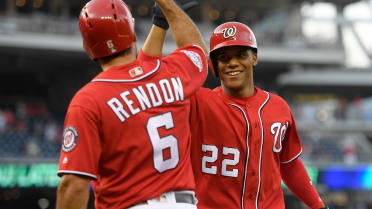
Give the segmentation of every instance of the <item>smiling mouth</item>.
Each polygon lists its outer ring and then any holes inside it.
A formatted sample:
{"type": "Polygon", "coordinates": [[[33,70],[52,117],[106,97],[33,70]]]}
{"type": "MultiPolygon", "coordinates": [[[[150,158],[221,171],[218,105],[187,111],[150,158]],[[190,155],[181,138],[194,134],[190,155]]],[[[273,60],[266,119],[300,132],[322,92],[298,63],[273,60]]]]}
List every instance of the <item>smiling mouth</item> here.
{"type": "Polygon", "coordinates": [[[242,72],[240,71],[233,71],[231,72],[230,72],[225,73],[231,76],[234,76],[239,74],[242,72]]]}

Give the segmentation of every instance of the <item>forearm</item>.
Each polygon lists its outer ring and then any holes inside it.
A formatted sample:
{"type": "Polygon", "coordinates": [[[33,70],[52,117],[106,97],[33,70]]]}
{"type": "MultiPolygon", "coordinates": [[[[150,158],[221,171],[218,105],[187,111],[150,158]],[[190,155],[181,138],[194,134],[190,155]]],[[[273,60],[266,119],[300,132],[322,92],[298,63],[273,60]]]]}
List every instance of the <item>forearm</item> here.
{"type": "Polygon", "coordinates": [[[309,207],[312,209],[318,209],[324,207],[324,205],[311,181],[307,172],[301,160],[298,158],[291,163],[285,164],[281,164],[281,175],[284,182],[291,191],[309,207]]]}
{"type": "Polygon", "coordinates": [[[172,32],[173,38],[176,43],[178,47],[183,47],[189,45],[197,45],[201,47],[207,55],[208,53],[207,47],[198,29],[194,23],[188,15],[180,8],[176,4],[173,0],[156,0],[157,4],[159,5],[163,12],[168,22],[170,28],[172,32]]]}
{"type": "Polygon", "coordinates": [[[62,178],[57,190],[57,194],[56,209],[83,209],[87,208],[87,205],[89,197],[89,179],[81,178],[71,175],[64,175],[62,178]]]}
{"type": "Polygon", "coordinates": [[[146,55],[155,56],[161,56],[162,54],[162,50],[166,35],[166,30],[154,25],[153,25],[148,36],[147,37],[143,46],[142,50],[146,55]]]}

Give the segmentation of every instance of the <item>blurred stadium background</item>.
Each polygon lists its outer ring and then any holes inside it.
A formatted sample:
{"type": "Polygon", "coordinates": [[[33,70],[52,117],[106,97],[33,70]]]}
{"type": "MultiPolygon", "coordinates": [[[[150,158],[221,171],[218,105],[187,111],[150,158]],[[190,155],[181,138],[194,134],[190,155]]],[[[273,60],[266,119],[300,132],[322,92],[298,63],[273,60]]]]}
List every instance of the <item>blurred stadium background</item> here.
{"type": "MultiPolygon", "coordinates": [[[[365,0],[261,0],[254,1],[242,0],[199,0],[199,7],[191,11],[190,16],[195,20],[207,42],[213,28],[222,22],[235,20],[243,22],[251,26],[255,33],[259,44],[259,64],[255,72],[256,85],[264,89],[275,92],[285,98],[292,108],[303,143],[303,153],[301,157],[307,166],[312,179],[327,204],[334,209],[372,209],[372,56],[372,2],[365,0]]],[[[74,93],[97,74],[100,70],[98,65],[90,61],[83,50],[77,22],[80,10],[87,1],[65,0],[0,0],[0,184],[0,209],[41,209],[54,208],[56,189],[59,179],[56,175],[64,116],[68,104],[74,93]]],[[[153,0],[126,0],[136,19],[136,31],[139,37],[138,47],[142,45],[151,25],[151,9],[153,0]]],[[[289,191],[285,190],[287,209],[306,208],[289,191]]],[[[165,55],[176,48],[170,35],[165,46],[165,55]]],[[[219,84],[210,72],[205,86],[212,88],[219,84]]],[[[88,208],[93,208],[93,204],[92,197],[88,208]]]]}

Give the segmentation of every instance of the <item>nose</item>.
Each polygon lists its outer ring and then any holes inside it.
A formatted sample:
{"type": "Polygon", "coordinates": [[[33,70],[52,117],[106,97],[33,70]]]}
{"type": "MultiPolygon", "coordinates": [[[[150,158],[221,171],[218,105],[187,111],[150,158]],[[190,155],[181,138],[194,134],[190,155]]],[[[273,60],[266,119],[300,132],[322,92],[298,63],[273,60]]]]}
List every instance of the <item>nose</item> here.
{"type": "Polygon", "coordinates": [[[228,66],[231,67],[237,66],[239,63],[238,59],[234,56],[232,57],[231,58],[228,63],[228,66]]]}

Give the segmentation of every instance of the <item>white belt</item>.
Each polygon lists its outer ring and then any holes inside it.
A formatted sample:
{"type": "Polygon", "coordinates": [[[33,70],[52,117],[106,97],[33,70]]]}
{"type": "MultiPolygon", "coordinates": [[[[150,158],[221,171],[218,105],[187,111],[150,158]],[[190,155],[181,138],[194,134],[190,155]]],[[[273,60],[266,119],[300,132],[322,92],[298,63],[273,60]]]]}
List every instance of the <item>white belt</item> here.
{"type": "Polygon", "coordinates": [[[148,204],[167,203],[186,203],[196,205],[197,201],[196,197],[195,199],[195,194],[193,191],[189,190],[184,190],[186,191],[174,191],[166,192],[156,197],[134,205],[133,206],[145,205],[148,204]]]}

